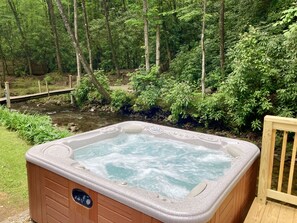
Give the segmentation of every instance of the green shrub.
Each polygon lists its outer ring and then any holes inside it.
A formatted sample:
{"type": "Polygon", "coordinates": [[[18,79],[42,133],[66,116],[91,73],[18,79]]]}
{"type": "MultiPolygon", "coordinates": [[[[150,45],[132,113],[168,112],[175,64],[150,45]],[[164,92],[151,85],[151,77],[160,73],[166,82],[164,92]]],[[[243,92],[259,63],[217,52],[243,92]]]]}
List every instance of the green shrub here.
{"type": "Polygon", "coordinates": [[[227,108],[225,96],[223,93],[215,93],[211,95],[206,95],[203,99],[201,95],[202,94],[200,94],[195,97],[194,104],[194,111],[192,111],[192,115],[199,123],[204,124],[205,128],[212,124],[215,125],[220,125],[220,126],[228,124],[227,108]]]}
{"type": "MultiPolygon", "coordinates": [[[[81,79],[80,85],[75,89],[74,94],[76,101],[76,103],[80,106],[81,106],[86,103],[95,102],[99,102],[100,104],[103,100],[102,96],[100,94],[96,89],[91,81],[89,76],[83,76],[81,79]]],[[[93,72],[99,82],[107,90],[109,90],[109,81],[107,77],[102,70],[98,70],[93,72]]]]}
{"type": "Polygon", "coordinates": [[[171,83],[167,85],[166,89],[163,89],[162,97],[164,101],[169,107],[170,113],[171,111],[171,116],[169,117],[173,122],[177,122],[180,118],[185,118],[189,116],[189,111],[191,110],[195,93],[194,88],[187,82],[174,82],[173,86],[172,84],[172,80],[171,83]]]}
{"type": "Polygon", "coordinates": [[[277,50],[278,44],[275,44],[280,40],[277,38],[273,38],[263,31],[251,27],[249,31],[241,36],[239,41],[229,53],[231,60],[231,64],[232,72],[221,88],[221,92],[226,96],[226,101],[228,109],[228,115],[231,119],[230,124],[233,128],[238,129],[244,128],[258,130],[262,125],[260,121],[266,114],[271,113],[273,106],[271,99],[271,95],[276,94],[277,84],[280,72],[277,68],[274,63],[276,59],[274,57],[277,50]]]}
{"type": "Polygon", "coordinates": [[[120,110],[124,111],[129,110],[132,105],[132,96],[128,93],[122,90],[116,90],[112,92],[111,97],[112,98],[111,105],[115,111],[120,111],[120,110]]]}
{"type": "Polygon", "coordinates": [[[297,117],[297,102],[296,104],[297,98],[297,54],[296,50],[291,50],[297,48],[297,43],[296,39],[297,33],[297,25],[296,21],[297,17],[297,5],[295,2],[289,9],[284,11],[281,20],[279,24],[289,28],[285,29],[283,34],[284,40],[283,45],[280,47],[285,50],[287,56],[284,56],[281,64],[283,69],[279,83],[280,87],[277,91],[277,101],[278,105],[277,114],[281,116],[293,117],[297,117]]]}
{"type": "Polygon", "coordinates": [[[143,69],[141,69],[131,74],[130,83],[137,94],[139,94],[144,91],[153,86],[158,87],[160,87],[161,83],[161,80],[160,80],[157,67],[152,67],[149,73],[148,73],[143,69]]]}
{"type": "Polygon", "coordinates": [[[159,97],[159,89],[155,87],[150,85],[151,86],[147,86],[147,89],[141,92],[140,93],[136,99],[134,104],[133,106],[133,110],[138,112],[141,111],[148,111],[152,109],[157,106],[157,101],[159,97]]]}
{"type": "Polygon", "coordinates": [[[182,80],[180,81],[186,80],[190,81],[192,83],[197,83],[197,82],[201,77],[201,59],[200,61],[201,55],[201,51],[200,46],[196,47],[195,47],[190,50],[186,47],[182,47],[180,52],[175,56],[177,57],[171,61],[170,66],[170,71],[174,76],[177,80],[182,80]]]}
{"type": "Polygon", "coordinates": [[[160,76],[158,72],[158,68],[154,66],[154,67],[151,68],[150,72],[147,73],[144,69],[138,70],[138,71],[131,74],[130,83],[135,91],[135,95],[136,97],[134,102],[133,109],[134,111],[139,112],[143,111],[147,112],[156,107],[157,107],[157,102],[159,99],[160,91],[161,85],[162,87],[163,78],[161,77],[160,76]]]}
{"type": "Polygon", "coordinates": [[[67,130],[61,130],[57,128],[53,127],[50,117],[46,116],[36,115],[29,115],[23,114],[16,112],[12,112],[6,108],[0,107],[0,124],[11,130],[17,131],[20,136],[29,142],[33,144],[38,144],[49,141],[62,138],[71,135],[67,130]]]}

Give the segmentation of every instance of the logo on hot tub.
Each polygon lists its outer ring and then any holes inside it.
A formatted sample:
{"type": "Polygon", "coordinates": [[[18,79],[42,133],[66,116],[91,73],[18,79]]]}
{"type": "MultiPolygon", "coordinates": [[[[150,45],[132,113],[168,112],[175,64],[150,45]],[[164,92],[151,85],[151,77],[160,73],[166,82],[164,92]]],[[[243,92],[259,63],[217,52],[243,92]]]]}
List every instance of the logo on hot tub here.
{"type": "Polygon", "coordinates": [[[80,189],[76,189],[78,188],[72,190],[72,196],[75,201],[79,204],[80,204],[88,208],[91,208],[93,204],[91,197],[85,192],[80,189]]]}

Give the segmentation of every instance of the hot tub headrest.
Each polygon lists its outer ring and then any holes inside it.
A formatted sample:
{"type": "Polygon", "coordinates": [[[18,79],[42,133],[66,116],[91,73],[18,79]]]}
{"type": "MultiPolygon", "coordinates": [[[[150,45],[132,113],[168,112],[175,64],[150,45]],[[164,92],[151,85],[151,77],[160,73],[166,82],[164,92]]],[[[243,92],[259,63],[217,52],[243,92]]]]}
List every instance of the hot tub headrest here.
{"type": "Polygon", "coordinates": [[[122,129],[123,132],[128,133],[139,133],[143,131],[144,127],[139,124],[133,124],[131,125],[123,126],[122,129]]]}

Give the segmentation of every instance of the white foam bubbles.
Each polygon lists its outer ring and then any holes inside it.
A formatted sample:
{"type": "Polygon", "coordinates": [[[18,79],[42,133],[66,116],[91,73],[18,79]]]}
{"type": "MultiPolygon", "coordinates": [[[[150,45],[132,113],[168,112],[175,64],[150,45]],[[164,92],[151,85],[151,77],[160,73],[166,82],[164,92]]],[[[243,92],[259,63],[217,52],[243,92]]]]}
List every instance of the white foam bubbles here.
{"type": "Polygon", "coordinates": [[[100,176],[108,179],[122,182],[126,182],[130,185],[142,188],[170,198],[179,199],[183,198],[198,184],[206,180],[214,180],[223,175],[225,171],[231,167],[231,156],[219,150],[214,150],[177,141],[158,138],[151,135],[141,134],[122,134],[114,138],[103,140],[76,150],[74,154],[74,158],[84,165],[91,171],[100,176]]]}

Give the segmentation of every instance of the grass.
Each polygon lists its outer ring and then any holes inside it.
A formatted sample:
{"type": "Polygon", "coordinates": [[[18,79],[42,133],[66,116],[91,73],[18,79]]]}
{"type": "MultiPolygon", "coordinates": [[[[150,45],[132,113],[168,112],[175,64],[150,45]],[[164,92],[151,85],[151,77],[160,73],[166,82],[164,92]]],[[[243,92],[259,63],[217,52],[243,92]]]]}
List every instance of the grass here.
{"type": "Polygon", "coordinates": [[[8,217],[18,211],[23,210],[28,207],[27,175],[26,171],[25,152],[31,147],[25,141],[19,138],[16,132],[11,132],[5,129],[5,127],[0,126],[0,216],[4,216],[8,217]]]}
{"type": "MultiPolygon", "coordinates": [[[[30,94],[39,93],[38,81],[40,81],[41,87],[41,92],[46,92],[46,86],[45,82],[47,79],[48,83],[48,87],[50,91],[53,90],[68,88],[68,75],[62,75],[53,73],[51,74],[40,76],[34,76],[18,77],[18,78],[11,76],[7,77],[7,81],[9,81],[10,88],[10,92],[11,96],[23,95],[30,94]]],[[[0,89],[0,97],[4,97],[4,89],[0,89]]],[[[73,84],[75,84],[75,82],[73,79],[73,84]]]]}

